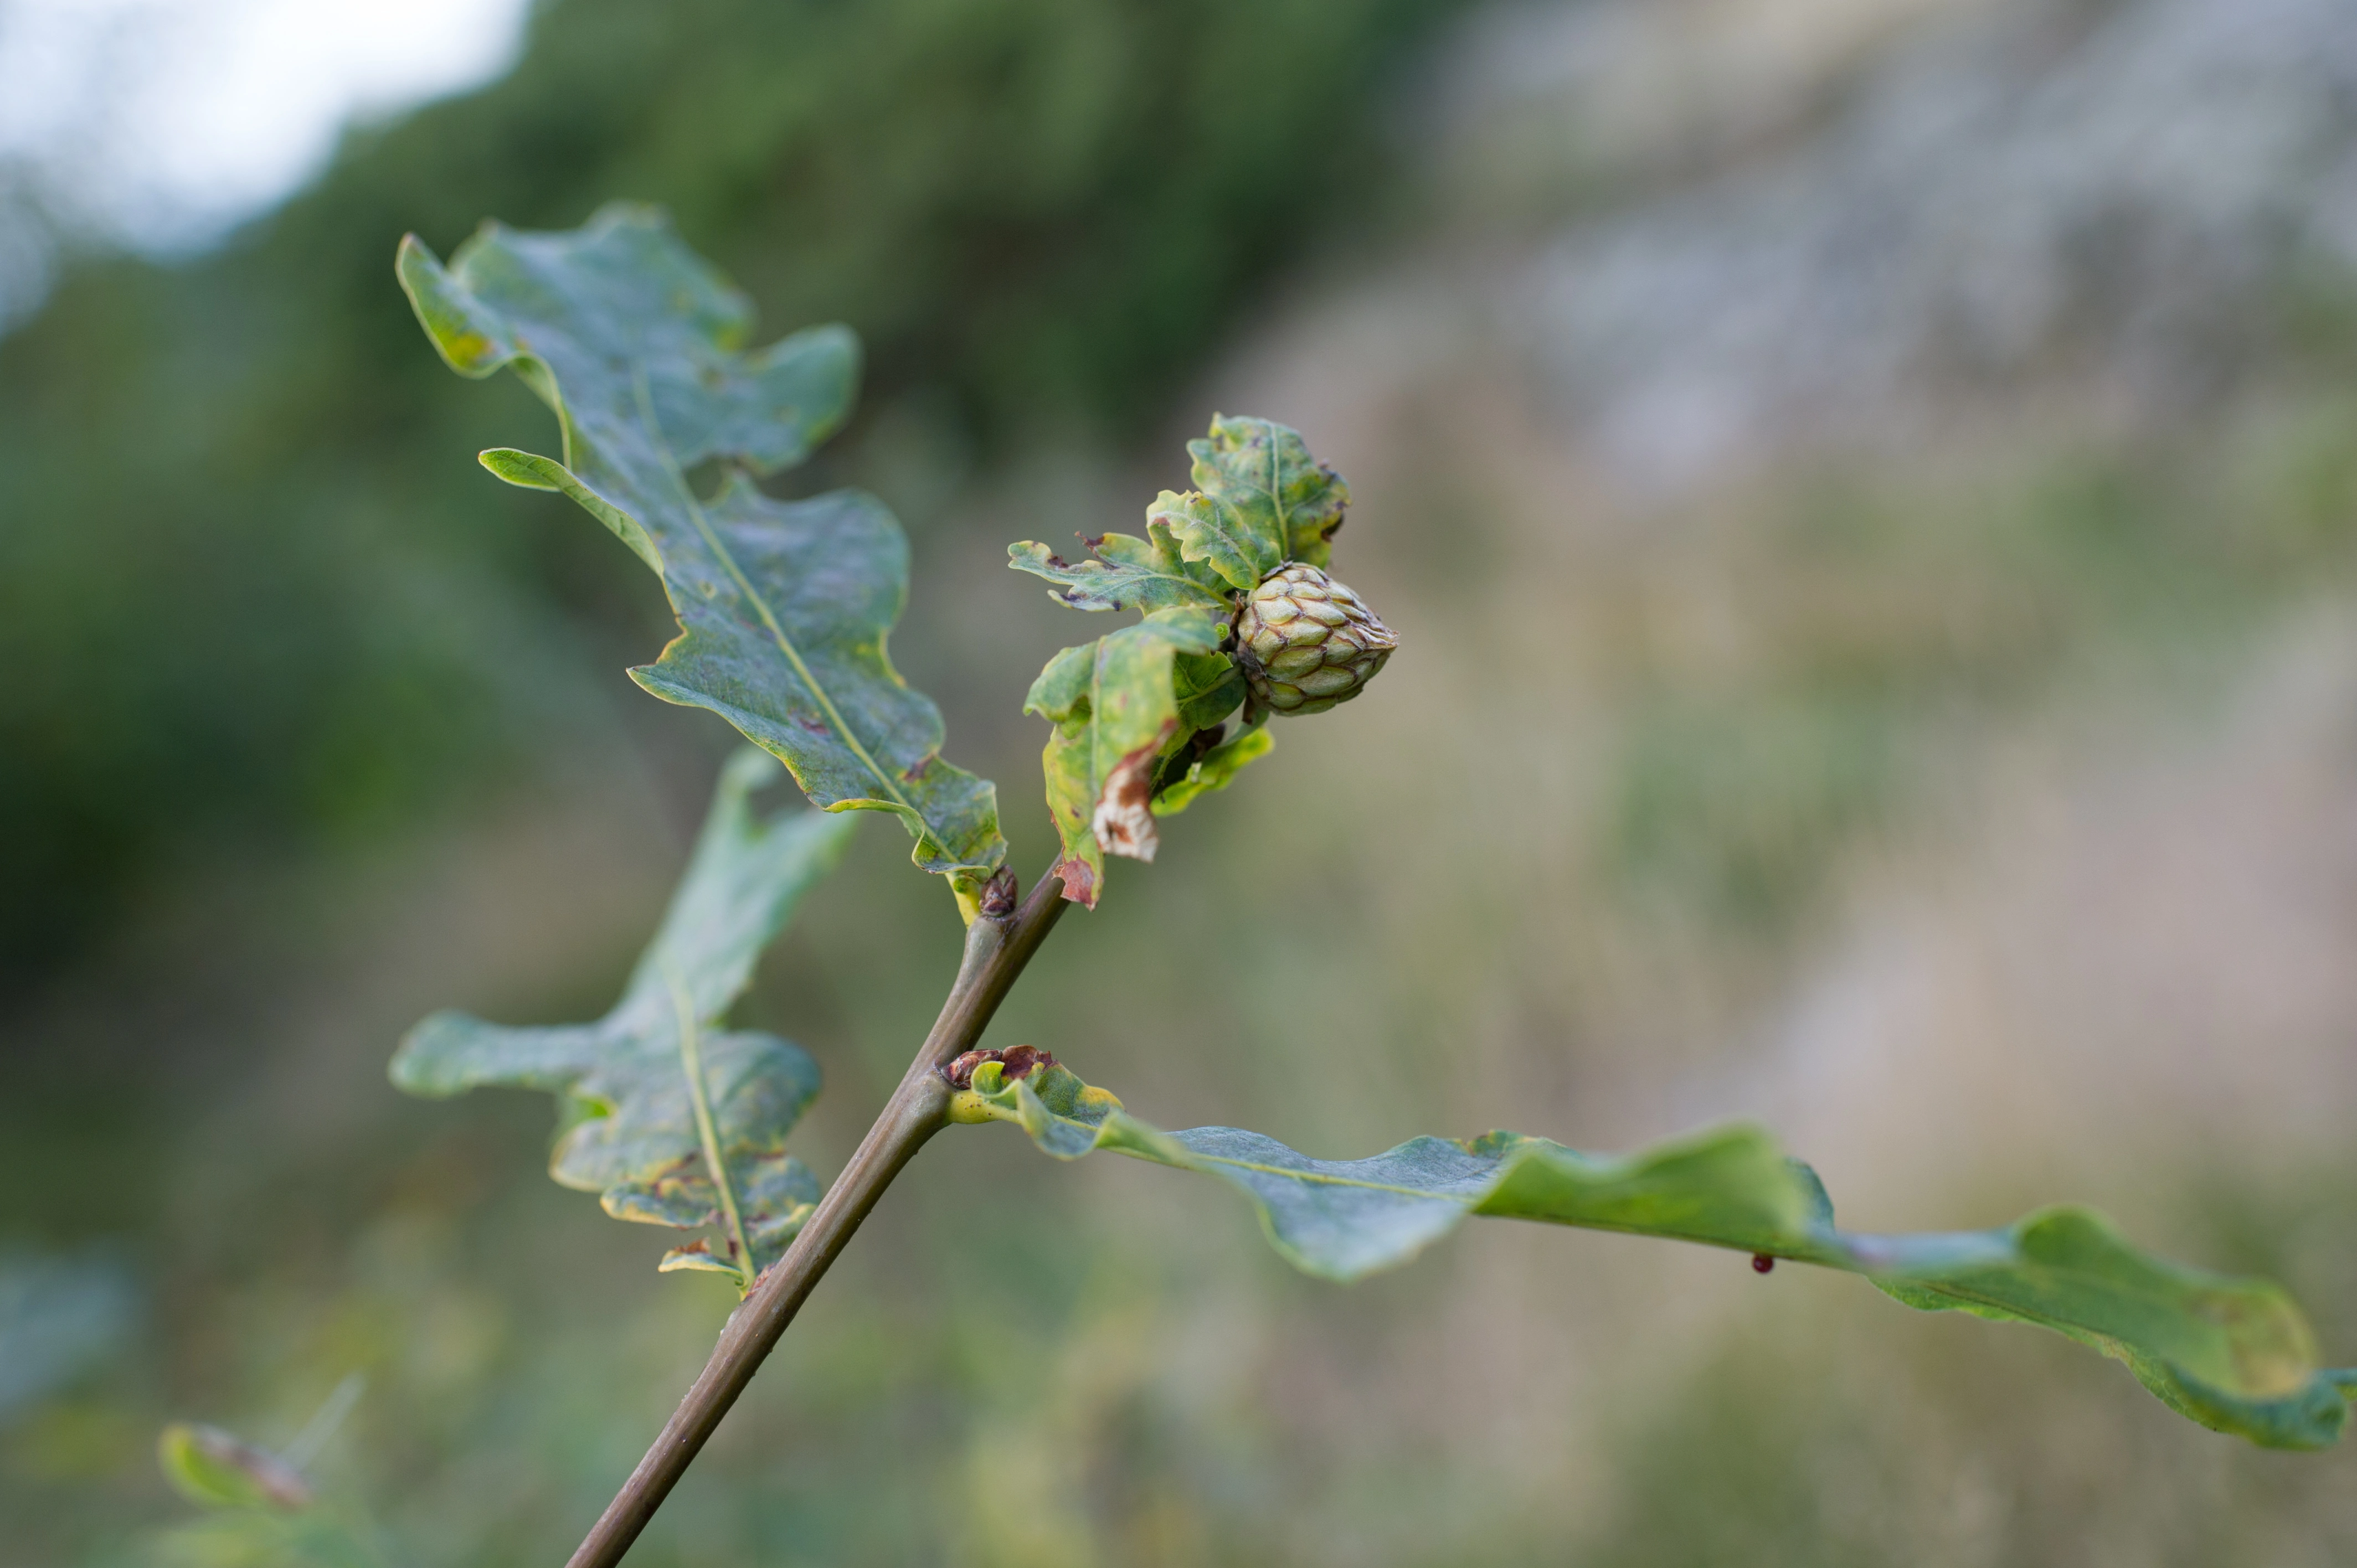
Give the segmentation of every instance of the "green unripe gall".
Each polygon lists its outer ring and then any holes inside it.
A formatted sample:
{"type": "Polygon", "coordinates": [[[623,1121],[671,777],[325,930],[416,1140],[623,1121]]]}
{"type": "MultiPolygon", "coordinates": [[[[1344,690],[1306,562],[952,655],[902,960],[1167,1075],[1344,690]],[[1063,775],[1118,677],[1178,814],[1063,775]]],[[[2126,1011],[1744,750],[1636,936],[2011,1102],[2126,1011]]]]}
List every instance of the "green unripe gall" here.
{"type": "Polygon", "coordinates": [[[1256,705],[1285,715],[1320,713],[1355,696],[1383,665],[1398,640],[1354,592],[1313,566],[1292,561],[1265,578],[1241,606],[1235,624],[1236,659],[1256,705]]]}

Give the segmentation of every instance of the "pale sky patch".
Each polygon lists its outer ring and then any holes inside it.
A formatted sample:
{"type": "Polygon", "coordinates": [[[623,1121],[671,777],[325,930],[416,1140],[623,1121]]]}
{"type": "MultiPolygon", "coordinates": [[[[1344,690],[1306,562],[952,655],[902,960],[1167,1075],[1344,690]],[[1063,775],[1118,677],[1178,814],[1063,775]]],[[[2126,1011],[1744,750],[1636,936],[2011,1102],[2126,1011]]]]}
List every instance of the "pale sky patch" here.
{"type": "Polygon", "coordinates": [[[0,272],[0,319],[21,312],[38,291],[54,239],[167,253],[199,248],[296,190],[325,168],[344,129],[493,81],[515,62],[531,0],[0,0],[0,206],[18,209],[15,223],[1,212],[0,272]],[[36,209],[47,237],[31,231],[36,209]]]}

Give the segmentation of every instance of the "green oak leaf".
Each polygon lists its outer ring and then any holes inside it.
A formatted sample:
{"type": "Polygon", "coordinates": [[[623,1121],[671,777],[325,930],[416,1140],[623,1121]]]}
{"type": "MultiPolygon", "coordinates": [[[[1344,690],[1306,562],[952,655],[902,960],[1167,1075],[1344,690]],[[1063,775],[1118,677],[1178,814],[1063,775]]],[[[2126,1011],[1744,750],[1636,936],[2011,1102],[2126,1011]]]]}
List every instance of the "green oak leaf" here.
{"type": "Polygon", "coordinates": [[[1106,853],[1151,861],[1158,843],[1148,806],[1152,789],[1168,749],[1184,741],[1172,671],[1176,658],[1214,654],[1224,629],[1222,619],[1198,607],[1157,610],[1142,621],[1084,645],[1065,650],[1049,661],[1027,695],[1025,710],[1056,725],[1042,757],[1048,797],[1063,850],[1057,865],[1068,898],[1093,908],[1101,894],[1106,853]]]}
{"type": "Polygon", "coordinates": [[[1039,542],[1026,542],[1009,545],[1010,567],[1050,581],[1050,596],[1071,607],[1087,611],[1135,609],[1142,613],[1174,607],[1202,607],[1225,615],[1230,611],[1228,585],[1206,564],[1185,561],[1168,524],[1150,521],[1146,539],[1112,532],[1083,542],[1093,558],[1069,564],[1039,542]]]}
{"type": "Polygon", "coordinates": [[[1275,741],[1265,725],[1247,729],[1233,738],[1211,748],[1157,793],[1150,804],[1156,816],[1178,815],[1199,796],[1226,788],[1241,768],[1270,752],[1275,741]]]}
{"type": "Polygon", "coordinates": [[[1671,1238],[1857,1273],[1905,1305],[2049,1327],[2119,1360],[2158,1398],[2197,1423],[2270,1447],[2320,1448],[2338,1441],[2357,1390],[2357,1370],[2320,1369],[2308,1322],[2279,1285],[2187,1269],[2138,1251],[2094,1210],[2067,1206],[2041,1209],[2007,1227],[1972,1232],[1879,1235],[1841,1231],[1818,1178],[1759,1129],[1738,1124],[1670,1141],[1626,1156],[1589,1155],[1539,1138],[1501,1131],[1463,1143],[1422,1136],[1367,1160],[1316,1161],[1261,1134],[1222,1126],[1165,1133],[1129,1116],[1116,1097],[1053,1065],[1010,1082],[998,1063],[985,1063],[952,1103],[953,1122],[1011,1121],[1049,1155],[1071,1160],[1101,1148],[1221,1178],[1251,1199],[1275,1248],[1299,1269],[1341,1282],[1404,1262],[1471,1213],[1671,1238]]]}
{"type": "Polygon", "coordinates": [[[1342,525],[1350,499],[1349,487],[1330,467],[1316,462],[1298,431],[1263,418],[1214,416],[1208,437],[1189,442],[1195,488],[1232,521],[1229,531],[1272,542],[1279,558],[1263,572],[1287,559],[1324,568],[1330,563],[1330,538],[1342,525]]]}
{"type": "Polygon", "coordinates": [[[727,765],[689,865],[662,923],[612,1011],[592,1025],[509,1028],[451,1011],[426,1017],[404,1040],[390,1067],[393,1084],[410,1093],[440,1098],[490,1085],[548,1090],[561,1101],[550,1174],[562,1185],[596,1193],[615,1218],[681,1228],[716,1227],[720,1246],[699,1240],[667,1255],[663,1268],[714,1268],[745,1283],[781,1253],[820,1195],[814,1176],[785,1150],[786,1136],[819,1088],[818,1068],[799,1047],[769,1034],[714,1027],[748,985],[756,961],[805,894],[834,866],[853,823],[821,812],[790,811],[757,819],[748,797],[780,771],[768,755],[747,748],[727,765]]]}
{"type": "Polygon", "coordinates": [[[885,645],[906,598],[907,542],[895,519],[874,498],[847,489],[797,502],[768,498],[746,478],[800,461],[847,415],[858,371],[856,341],[845,328],[816,328],[748,352],[752,308],[651,209],[617,203],[576,231],[535,234],[488,223],[443,266],[414,235],[403,240],[396,272],[423,327],[453,370],[477,379],[510,366],[560,417],[563,461],[502,447],[481,454],[483,465],[510,484],[565,493],[617,533],[661,578],[682,630],[654,664],[630,671],[641,687],[668,701],[713,710],[784,762],[813,802],[830,811],[879,810],[899,816],[914,838],[916,864],[950,876],[965,910],[1005,855],[993,785],[941,760],[941,714],[894,671],[885,645]],[[711,460],[726,467],[717,494],[699,498],[686,476],[711,460]]]}
{"type": "MultiPolygon", "coordinates": [[[[1259,527],[1252,517],[1239,513],[1199,491],[1181,492],[1161,491],[1148,511],[1149,531],[1165,531],[1176,541],[1184,561],[1206,563],[1236,591],[1248,593],[1285,561],[1283,536],[1272,528],[1259,527]]],[[[1204,444],[1192,441],[1190,449],[1204,444]]]]}
{"type": "Polygon", "coordinates": [[[1189,733],[1211,728],[1243,703],[1248,693],[1243,674],[1229,655],[1218,652],[1203,653],[1181,651],[1174,659],[1172,670],[1173,696],[1182,730],[1189,733]]]}

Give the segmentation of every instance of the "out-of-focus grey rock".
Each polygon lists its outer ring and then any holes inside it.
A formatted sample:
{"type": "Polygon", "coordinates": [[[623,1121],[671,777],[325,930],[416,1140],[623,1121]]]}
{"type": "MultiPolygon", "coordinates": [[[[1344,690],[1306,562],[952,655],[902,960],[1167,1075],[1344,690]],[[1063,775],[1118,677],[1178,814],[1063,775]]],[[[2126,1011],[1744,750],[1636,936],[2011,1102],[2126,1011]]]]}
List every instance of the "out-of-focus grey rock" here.
{"type": "MultiPolygon", "coordinates": [[[[1906,441],[1953,413],[2059,385],[2129,422],[2182,417],[2279,350],[2294,291],[2337,287],[2357,269],[2357,16],[2345,0],[2029,0],[1912,27],[1858,68],[1815,129],[1786,134],[1782,152],[1701,159],[1709,172],[1566,225],[1505,301],[1559,404],[1626,478],[1674,489],[1773,446],[1906,441]]],[[[1606,21],[1633,0],[1551,35],[1573,51],[1613,36],[1606,21]]],[[[1559,79],[1575,94],[1592,75],[1566,68],[1559,79]]]]}

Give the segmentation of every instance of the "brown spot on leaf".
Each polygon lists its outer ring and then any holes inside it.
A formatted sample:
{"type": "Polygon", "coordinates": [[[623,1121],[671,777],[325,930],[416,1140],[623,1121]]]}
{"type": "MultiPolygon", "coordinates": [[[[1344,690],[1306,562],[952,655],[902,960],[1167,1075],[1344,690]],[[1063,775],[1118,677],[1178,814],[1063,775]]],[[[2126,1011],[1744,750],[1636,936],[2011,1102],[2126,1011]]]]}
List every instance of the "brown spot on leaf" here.
{"type": "Polygon", "coordinates": [[[1048,564],[1057,569],[1071,570],[1071,564],[1059,554],[1051,553],[1048,558],[1048,564]]]}
{"type": "Polygon", "coordinates": [[[1158,753],[1176,727],[1176,719],[1166,722],[1154,739],[1125,755],[1107,777],[1091,824],[1100,847],[1106,853],[1151,863],[1158,847],[1158,836],[1148,807],[1158,753]]]}

